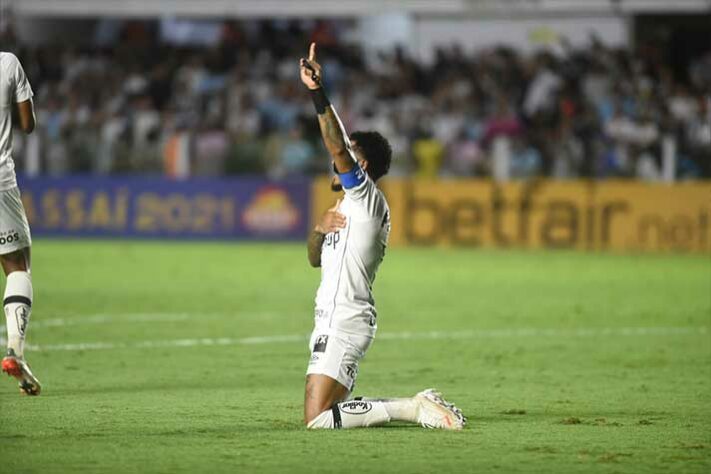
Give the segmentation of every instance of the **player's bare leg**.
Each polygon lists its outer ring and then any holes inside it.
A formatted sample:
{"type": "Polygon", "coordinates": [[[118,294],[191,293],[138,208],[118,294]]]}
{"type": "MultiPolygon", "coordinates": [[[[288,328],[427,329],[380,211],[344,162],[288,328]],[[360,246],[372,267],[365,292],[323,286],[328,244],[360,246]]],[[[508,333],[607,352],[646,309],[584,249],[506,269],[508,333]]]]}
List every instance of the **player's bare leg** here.
{"type": "Polygon", "coordinates": [[[32,372],[24,357],[24,345],[26,332],[30,317],[33,294],[30,270],[30,247],[22,249],[0,256],[0,262],[7,278],[3,304],[6,318],[7,336],[7,353],[1,362],[2,371],[18,380],[21,392],[28,395],[39,395],[42,386],[32,372]]]}
{"type": "Polygon", "coordinates": [[[15,271],[29,271],[31,258],[31,249],[27,247],[4,255],[0,255],[0,262],[2,265],[3,270],[6,276],[15,271]]]}
{"type": "Polygon", "coordinates": [[[304,401],[304,421],[307,425],[321,413],[332,408],[336,404],[346,400],[350,394],[347,388],[335,380],[325,375],[315,374],[311,374],[306,376],[306,383],[304,401]]]}

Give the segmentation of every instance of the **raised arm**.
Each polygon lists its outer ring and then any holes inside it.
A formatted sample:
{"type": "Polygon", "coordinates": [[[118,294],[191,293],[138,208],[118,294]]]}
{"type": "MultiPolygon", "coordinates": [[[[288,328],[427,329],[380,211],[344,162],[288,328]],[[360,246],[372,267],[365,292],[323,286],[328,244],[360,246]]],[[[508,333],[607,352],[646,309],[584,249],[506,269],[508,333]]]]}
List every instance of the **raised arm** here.
{"type": "Polygon", "coordinates": [[[330,103],[327,98],[321,82],[321,67],[316,61],[315,49],[317,45],[311,43],[308,59],[302,58],[300,62],[300,73],[302,81],[310,91],[317,111],[319,123],[324,143],[335,164],[338,173],[346,173],[352,170],[356,163],[350,141],[343,125],[334,108],[330,103]]]}

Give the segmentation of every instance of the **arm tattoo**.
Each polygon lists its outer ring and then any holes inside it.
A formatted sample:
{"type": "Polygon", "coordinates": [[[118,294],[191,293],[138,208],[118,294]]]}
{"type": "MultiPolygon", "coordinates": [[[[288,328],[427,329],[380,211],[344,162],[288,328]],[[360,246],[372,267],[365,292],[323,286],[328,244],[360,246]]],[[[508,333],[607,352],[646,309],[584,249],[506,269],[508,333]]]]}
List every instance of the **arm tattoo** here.
{"type": "Polygon", "coordinates": [[[308,260],[312,267],[321,267],[321,250],[325,235],[319,232],[313,231],[309,235],[307,244],[308,256],[308,260]]]}
{"type": "Polygon", "coordinates": [[[350,143],[344,127],[333,106],[328,106],[324,114],[319,114],[318,118],[321,131],[325,146],[335,161],[339,172],[346,172],[352,169],[355,162],[350,143]]]}

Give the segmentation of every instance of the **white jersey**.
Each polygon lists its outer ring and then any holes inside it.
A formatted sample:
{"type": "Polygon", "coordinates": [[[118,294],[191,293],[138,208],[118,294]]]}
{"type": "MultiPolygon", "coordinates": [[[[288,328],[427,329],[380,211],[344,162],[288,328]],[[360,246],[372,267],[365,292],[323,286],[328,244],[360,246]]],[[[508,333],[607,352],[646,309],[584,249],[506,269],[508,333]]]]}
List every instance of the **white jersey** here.
{"type": "Polygon", "coordinates": [[[390,211],[384,195],[367,175],[358,168],[362,182],[356,186],[349,189],[344,188],[345,196],[337,210],[346,217],[346,227],[337,232],[327,234],[322,245],[321,254],[322,277],[316,298],[315,324],[317,329],[330,328],[349,333],[373,337],[377,327],[372,285],[378,268],[383,259],[390,231],[390,211]]]}
{"type": "Polygon", "coordinates": [[[12,110],[16,103],[24,102],[32,98],[33,94],[30,84],[18,59],[14,54],[6,52],[0,52],[0,191],[10,189],[17,186],[12,155],[12,110]]]}

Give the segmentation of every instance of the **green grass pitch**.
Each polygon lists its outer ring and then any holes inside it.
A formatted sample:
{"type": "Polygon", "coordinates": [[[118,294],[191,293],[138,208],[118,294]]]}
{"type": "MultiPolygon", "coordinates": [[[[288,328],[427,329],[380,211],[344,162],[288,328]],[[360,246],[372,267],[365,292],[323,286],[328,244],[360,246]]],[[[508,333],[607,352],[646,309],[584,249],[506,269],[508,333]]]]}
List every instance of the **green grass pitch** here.
{"type": "Polygon", "coordinates": [[[303,245],[291,245],[37,240],[33,250],[35,304],[30,325],[28,359],[44,385],[41,397],[21,397],[10,378],[0,380],[0,472],[158,472],[361,473],[504,472],[711,472],[711,260],[701,256],[623,256],[558,252],[390,249],[374,287],[379,311],[379,335],[361,366],[356,395],[407,396],[434,385],[463,409],[470,422],[463,432],[431,431],[407,425],[334,432],[308,432],[301,424],[304,373],[308,358],[306,338],[312,325],[312,304],[320,273],[308,267],[303,245]]]}

